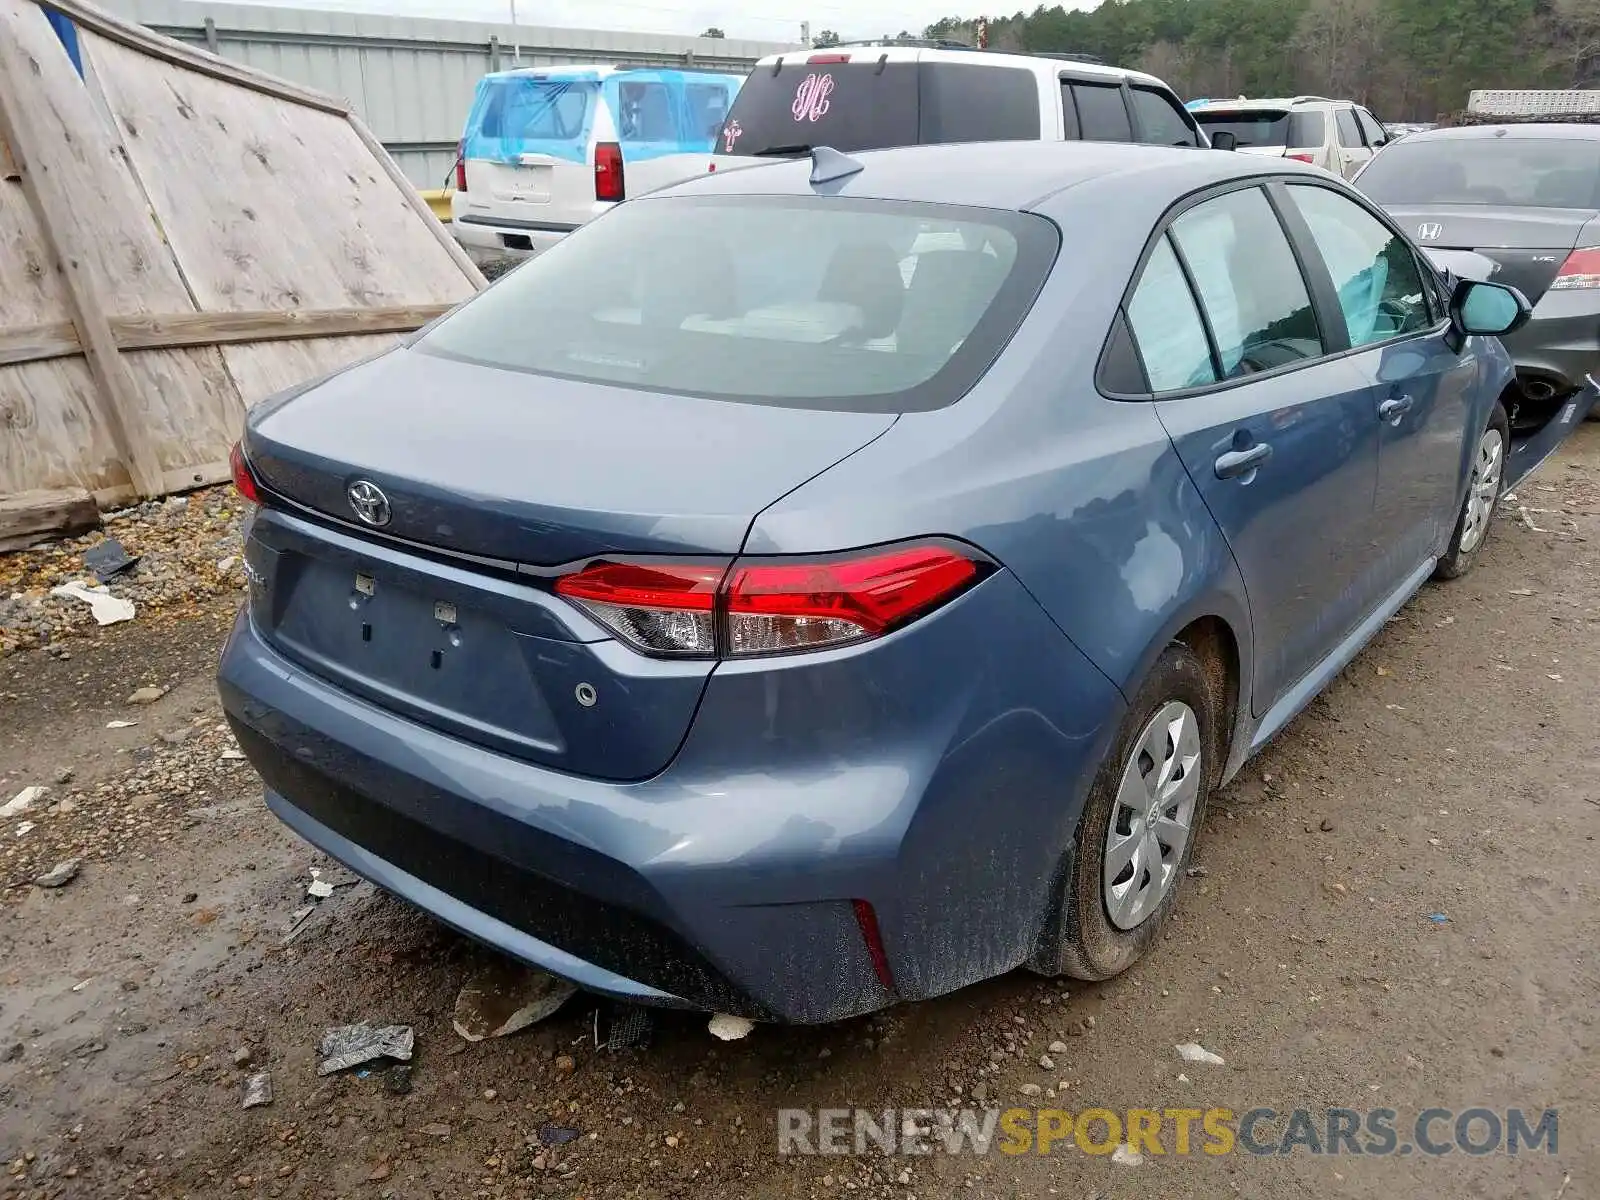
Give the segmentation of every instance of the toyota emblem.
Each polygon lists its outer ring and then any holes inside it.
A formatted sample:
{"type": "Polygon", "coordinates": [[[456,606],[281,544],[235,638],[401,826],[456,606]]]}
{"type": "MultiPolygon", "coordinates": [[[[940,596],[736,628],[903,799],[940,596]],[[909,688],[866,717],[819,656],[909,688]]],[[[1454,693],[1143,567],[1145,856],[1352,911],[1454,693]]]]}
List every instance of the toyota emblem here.
{"type": "Polygon", "coordinates": [[[1443,231],[1442,224],[1435,222],[1425,222],[1420,224],[1417,231],[1419,239],[1432,241],[1441,238],[1443,231]]]}
{"type": "Polygon", "coordinates": [[[347,498],[358,519],[366,525],[377,527],[387,526],[391,519],[391,508],[388,498],[378,486],[364,479],[352,482],[347,489],[347,498]]]}

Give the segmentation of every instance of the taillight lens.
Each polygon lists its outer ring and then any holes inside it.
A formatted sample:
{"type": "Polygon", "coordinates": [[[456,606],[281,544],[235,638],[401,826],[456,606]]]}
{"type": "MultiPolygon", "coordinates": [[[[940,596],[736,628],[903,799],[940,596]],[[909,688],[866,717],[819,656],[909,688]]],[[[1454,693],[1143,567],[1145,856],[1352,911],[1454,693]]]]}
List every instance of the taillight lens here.
{"type": "Polygon", "coordinates": [[[715,601],[719,584],[726,571],[726,564],[690,565],[625,562],[599,562],[557,580],[555,592],[573,601],[630,645],[649,654],[708,657],[716,653],[715,601]]]}
{"type": "Polygon", "coordinates": [[[261,498],[258,486],[242,450],[242,444],[236,443],[230,451],[230,463],[233,485],[242,498],[253,504],[261,504],[261,498]]]}
{"type": "Polygon", "coordinates": [[[1293,153],[1284,155],[1286,158],[1305,163],[1314,165],[1314,156],[1310,154],[1293,153]]]}
{"type": "Polygon", "coordinates": [[[827,65],[846,64],[851,61],[851,56],[847,53],[821,53],[808,56],[807,65],[827,65]]]}
{"type": "Polygon", "coordinates": [[[702,657],[741,657],[789,653],[843,645],[881,636],[925,614],[963,592],[990,568],[986,559],[951,543],[929,542],[817,559],[741,561],[731,565],[600,561],[556,580],[556,593],[574,601],[631,646],[647,654],[702,657]]]}
{"type": "Polygon", "coordinates": [[[1550,290],[1564,290],[1600,288],[1600,247],[1574,249],[1559,269],[1556,277],[1550,286],[1550,290]]]}
{"type": "Polygon", "coordinates": [[[622,201],[625,197],[625,183],[623,158],[620,145],[616,143],[600,143],[596,145],[594,170],[596,201],[622,201]]]}
{"type": "Polygon", "coordinates": [[[843,643],[880,635],[940,603],[968,585],[978,575],[977,563],[944,545],[925,545],[848,558],[792,564],[777,562],[736,565],[726,588],[730,655],[781,653],[843,643]]]}
{"type": "Polygon", "coordinates": [[[464,192],[468,191],[467,167],[464,141],[459,144],[458,153],[455,169],[455,186],[457,191],[464,192]]]}

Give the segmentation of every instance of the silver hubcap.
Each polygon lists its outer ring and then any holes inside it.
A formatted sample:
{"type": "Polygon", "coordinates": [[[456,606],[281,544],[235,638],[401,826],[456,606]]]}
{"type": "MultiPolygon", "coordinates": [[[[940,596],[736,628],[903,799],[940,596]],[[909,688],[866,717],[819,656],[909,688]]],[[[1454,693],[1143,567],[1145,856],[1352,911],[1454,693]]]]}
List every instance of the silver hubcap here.
{"type": "Polygon", "coordinates": [[[1467,497],[1465,516],[1460,541],[1460,551],[1471,553],[1483,539],[1498,499],[1502,476],[1504,455],[1504,440],[1499,429],[1487,429],[1480,442],[1467,497]]]}
{"type": "Polygon", "coordinates": [[[1185,703],[1173,701],[1161,708],[1141,733],[1124,770],[1112,814],[1104,852],[1103,887],[1105,905],[1112,924],[1125,931],[1137,927],[1154,912],[1173,885],[1191,835],[1191,828],[1203,777],[1201,742],[1197,716],[1185,703]]]}

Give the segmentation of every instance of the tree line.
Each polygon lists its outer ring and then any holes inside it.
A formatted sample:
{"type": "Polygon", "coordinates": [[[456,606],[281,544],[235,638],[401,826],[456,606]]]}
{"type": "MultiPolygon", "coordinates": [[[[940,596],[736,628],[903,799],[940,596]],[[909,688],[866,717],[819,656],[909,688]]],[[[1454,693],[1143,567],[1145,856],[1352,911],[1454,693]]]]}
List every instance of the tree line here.
{"type": "MultiPolygon", "coordinates": [[[[1464,108],[1473,88],[1560,88],[1600,86],[1600,0],[1108,0],[1089,11],[1039,7],[1029,14],[987,18],[988,48],[999,51],[1088,53],[1116,65],[1140,68],[1163,78],[1186,98],[1315,94],[1357,100],[1388,121],[1425,120],[1464,108]]],[[[978,18],[949,17],[928,27],[922,36],[977,43],[978,18]]]]}

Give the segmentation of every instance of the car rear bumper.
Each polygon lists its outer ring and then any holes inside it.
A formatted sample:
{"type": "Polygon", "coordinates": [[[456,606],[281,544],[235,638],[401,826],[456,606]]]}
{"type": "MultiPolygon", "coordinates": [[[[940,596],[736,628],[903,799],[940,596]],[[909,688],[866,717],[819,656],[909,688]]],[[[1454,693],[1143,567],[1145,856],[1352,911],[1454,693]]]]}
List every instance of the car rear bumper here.
{"type": "Polygon", "coordinates": [[[580,226],[573,225],[492,219],[484,217],[458,217],[451,221],[451,230],[457,241],[474,257],[523,258],[535,256],[553,247],[580,226]]]}
{"type": "Polygon", "coordinates": [[[603,994],[638,1002],[805,1023],[833,1020],[949,990],[1018,966],[1031,958],[1057,892],[1057,873],[1104,743],[1120,717],[1122,698],[1047,620],[1015,580],[1004,572],[928,619],[959,640],[983,630],[973,663],[956,662],[942,690],[923,676],[929,649],[900,634],[873,648],[880,690],[849,684],[862,648],[819,655],[816,665],[731,672],[710,687],[686,744],[668,771],[640,784],[603,783],[540,768],[428,729],[354,697],[283,658],[242,615],[218,670],[224,708],[244,750],[265,781],[269,808],[307,841],[466,934],[603,994]],[[857,917],[856,899],[873,905],[891,977],[882,979],[857,917]],[[774,736],[786,719],[808,722],[795,738],[774,736]],[[905,704],[885,696],[906,682],[905,704]]]}
{"type": "Polygon", "coordinates": [[[1541,381],[1550,384],[1558,395],[1566,395],[1585,386],[1590,375],[1600,372],[1600,291],[1574,290],[1547,293],[1535,308],[1532,319],[1521,329],[1502,340],[1515,363],[1519,381],[1525,384],[1541,381]]]}

